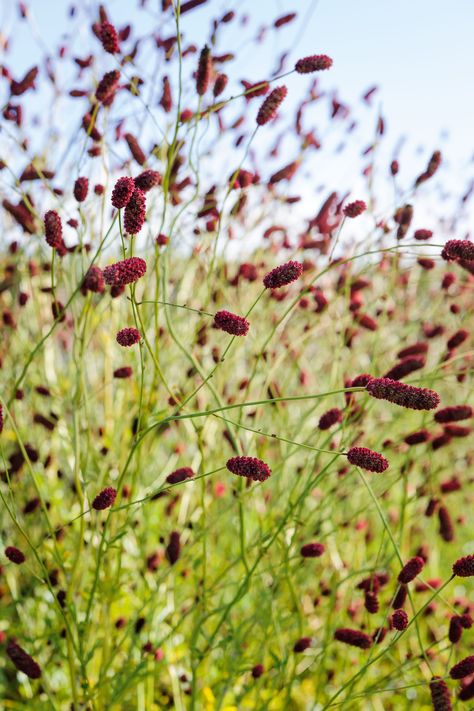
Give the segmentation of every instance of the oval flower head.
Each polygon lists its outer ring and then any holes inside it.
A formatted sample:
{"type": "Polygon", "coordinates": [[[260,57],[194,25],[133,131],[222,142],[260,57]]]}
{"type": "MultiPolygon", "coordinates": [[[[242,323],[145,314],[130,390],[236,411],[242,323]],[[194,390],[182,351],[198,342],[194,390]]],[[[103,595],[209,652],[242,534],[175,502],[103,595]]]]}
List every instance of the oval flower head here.
{"type": "Polygon", "coordinates": [[[245,456],[238,456],[232,458],[227,461],[226,466],[229,471],[237,475],[256,481],[264,481],[270,477],[271,473],[270,467],[263,461],[257,458],[245,456]]]}
{"type": "Polygon", "coordinates": [[[348,460],[351,464],[373,472],[380,473],[384,471],[389,467],[389,463],[381,454],[364,447],[352,447],[347,453],[348,460]]]}
{"type": "Polygon", "coordinates": [[[122,329],[116,334],[116,339],[119,344],[124,347],[129,347],[139,342],[141,338],[140,331],[135,328],[131,327],[122,329]]]}
{"type": "Polygon", "coordinates": [[[142,259],[138,257],[130,257],[104,268],[103,273],[105,283],[112,286],[123,286],[135,282],[139,279],[146,273],[147,267],[146,262],[142,259]]]}
{"type": "Polygon", "coordinates": [[[214,319],[214,326],[218,329],[235,336],[246,336],[250,325],[247,319],[225,310],[221,310],[216,313],[214,319]]]}
{"type": "Polygon", "coordinates": [[[301,275],[303,271],[303,266],[301,263],[294,261],[290,261],[275,268],[265,275],[263,282],[265,288],[275,289],[289,284],[297,280],[301,275]]]}

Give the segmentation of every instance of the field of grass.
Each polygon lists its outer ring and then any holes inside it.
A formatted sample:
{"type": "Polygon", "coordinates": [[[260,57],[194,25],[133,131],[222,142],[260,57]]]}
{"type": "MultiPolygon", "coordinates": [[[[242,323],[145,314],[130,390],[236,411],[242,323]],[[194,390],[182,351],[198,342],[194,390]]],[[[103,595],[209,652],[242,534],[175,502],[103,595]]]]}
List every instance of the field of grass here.
{"type": "MultiPolygon", "coordinates": [[[[198,83],[215,81],[215,68],[177,49],[165,71],[184,73],[174,88],[193,97],[195,112],[183,122],[183,104],[172,107],[160,149],[120,161],[112,133],[121,112],[94,97],[99,77],[118,60],[129,74],[140,75],[140,62],[122,49],[112,57],[92,35],[91,43],[100,71],[88,84],[91,120],[74,135],[71,172],[59,182],[46,174],[48,151],[34,165],[37,180],[28,183],[20,177],[29,148],[21,145],[22,127],[3,121],[13,146],[0,175],[6,190],[1,268],[1,454],[0,697],[4,709],[275,711],[462,709],[474,698],[473,656],[454,681],[452,667],[472,654],[473,564],[466,557],[464,575],[453,576],[454,561],[472,554],[472,310],[474,255],[467,240],[440,255],[446,242],[460,236],[440,227],[431,235],[416,235],[409,211],[427,199],[437,166],[424,167],[393,194],[394,205],[381,215],[369,179],[366,193],[305,209],[318,217],[301,232],[301,225],[292,221],[293,172],[287,170],[283,181],[268,182],[267,168],[246,161],[250,145],[274,124],[257,125],[251,113],[244,142],[213,182],[199,175],[200,164],[213,165],[212,141],[200,154],[204,134],[225,111],[198,83]],[[122,209],[112,208],[111,195],[117,178],[142,174],[151,169],[145,224],[130,234],[130,202],[122,209]],[[275,288],[265,288],[264,275],[290,261],[302,266],[275,288]],[[397,394],[411,393],[405,408],[370,389],[386,376],[397,394]],[[248,320],[247,335],[231,335],[237,319],[218,320],[223,310],[248,320]],[[76,200],[72,191],[79,175],[91,179],[86,200],[76,200]],[[124,328],[138,329],[137,342],[126,348],[115,337],[124,328]],[[343,206],[363,197],[367,204],[358,217],[345,216],[343,206]],[[439,394],[440,404],[417,406],[427,389],[439,394]],[[63,238],[47,216],[50,210],[61,220],[63,238]],[[241,236],[267,233],[252,246],[241,236]],[[109,266],[131,258],[127,269],[109,266]],[[366,232],[352,236],[358,220],[366,232]]],[[[149,111],[142,96],[127,91],[142,121],[149,111]]],[[[180,14],[172,2],[166,11],[179,34],[180,14]]],[[[265,95],[242,102],[241,110],[256,111],[265,95]]],[[[308,137],[301,135],[301,160],[308,160],[308,137]]]]}

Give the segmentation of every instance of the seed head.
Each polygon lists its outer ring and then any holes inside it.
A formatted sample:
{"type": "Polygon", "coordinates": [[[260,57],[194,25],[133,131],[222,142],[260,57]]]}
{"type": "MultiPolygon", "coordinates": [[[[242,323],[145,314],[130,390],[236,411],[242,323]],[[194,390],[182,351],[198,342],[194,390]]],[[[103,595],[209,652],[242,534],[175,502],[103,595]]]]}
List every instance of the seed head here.
{"type": "Polygon", "coordinates": [[[380,473],[385,471],[389,467],[389,463],[381,454],[364,447],[352,447],[347,453],[348,461],[353,465],[374,472],[380,473]]]}
{"type": "Polygon", "coordinates": [[[225,310],[221,310],[216,313],[214,319],[214,327],[235,336],[246,336],[248,332],[250,324],[245,318],[234,314],[225,310]]]}
{"type": "Polygon", "coordinates": [[[226,466],[229,471],[237,475],[256,481],[264,481],[270,477],[271,473],[270,467],[263,461],[257,458],[245,456],[238,456],[232,458],[227,461],[226,466]]]}

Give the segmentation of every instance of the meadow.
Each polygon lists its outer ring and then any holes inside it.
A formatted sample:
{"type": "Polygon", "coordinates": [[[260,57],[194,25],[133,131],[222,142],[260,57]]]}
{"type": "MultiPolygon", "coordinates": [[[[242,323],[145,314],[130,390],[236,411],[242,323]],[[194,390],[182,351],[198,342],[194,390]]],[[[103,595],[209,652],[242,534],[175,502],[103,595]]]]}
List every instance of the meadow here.
{"type": "MultiPolygon", "coordinates": [[[[272,74],[241,80],[237,55],[219,38],[234,24],[254,39],[257,57],[263,40],[234,7],[216,14],[203,47],[181,37],[181,24],[207,2],[130,3],[130,25],[117,27],[107,6],[78,7],[70,12],[70,34],[87,19],[88,46],[48,48],[55,61],[39,63],[22,75],[2,59],[2,154],[0,465],[1,530],[0,696],[3,709],[277,711],[469,709],[474,701],[472,475],[472,311],[474,248],[461,224],[471,194],[464,184],[439,219],[429,209],[442,187],[444,161],[437,146],[430,146],[413,175],[403,171],[402,159],[379,160],[385,127],[370,90],[362,99],[373,140],[361,160],[364,191],[325,185],[316,201],[304,188],[325,141],[311,110],[322,111],[330,142],[333,132],[350,145],[354,133],[351,110],[329,91],[332,63],[322,47],[292,63],[281,55],[272,74]],[[155,24],[140,35],[133,22],[142,12],[155,24]]],[[[267,33],[287,32],[296,18],[293,13],[268,19],[267,33]]],[[[17,22],[31,22],[27,5],[19,3],[17,22]]]]}

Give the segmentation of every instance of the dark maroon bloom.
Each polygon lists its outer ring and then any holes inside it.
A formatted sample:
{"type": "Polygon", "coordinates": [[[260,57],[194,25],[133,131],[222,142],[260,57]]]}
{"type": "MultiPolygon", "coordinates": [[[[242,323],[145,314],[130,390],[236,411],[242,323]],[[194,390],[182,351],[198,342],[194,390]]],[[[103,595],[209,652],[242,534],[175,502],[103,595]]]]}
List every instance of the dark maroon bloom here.
{"type": "Polygon", "coordinates": [[[365,592],[364,600],[364,604],[367,611],[371,614],[376,614],[379,609],[379,601],[377,593],[369,590],[365,592]]]}
{"type": "Polygon", "coordinates": [[[389,462],[380,454],[364,447],[352,447],[347,453],[348,460],[352,465],[360,467],[369,471],[380,473],[386,470],[389,466],[389,462]]]}
{"type": "Polygon", "coordinates": [[[474,680],[466,684],[461,686],[458,696],[459,700],[463,701],[470,700],[474,697],[474,680]]]}
{"type": "Polygon", "coordinates": [[[303,652],[311,646],[311,638],[307,637],[303,637],[296,641],[294,645],[293,650],[295,653],[299,653],[303,652]]]}
{"type": "Polygon", "coordinates": [[[397,211],[394,217],[395,221],[399,226],[397,232],[397,238],[402,239],[406,234],[408,230],[412,220],[413,216],[413,208],[411,204],[407,204],[397,210],[397,211]]]}
{"type": "Polygon", "coordinates": [[[264,671],[264,666],[261,664],[257,664],[252,668],[251,673],[253,678],[255,679],[259,678],[263,675],[264,671]]]}
{"type": "Polygon", "coordinates": [[[209,47],[205,45],[200,54],[196,79],[196,87],[198,95],[203,96],[206,92],[209,85],[212,68],[212,59],[209,47]]]}
{"type": "Polygon", "coordinates": [[[398,358],[403,359],[410,356],[422,355],[427,353],[428,349],[428,344],[425,342],[417,342],[412,345],[405,348],[398,352],[397,355],[398,358]]]}
{"type": "Polygon", "coordinates": [[[424,356],[410,356],[403,359],[389,370],[383,377],[386,378],[398,381],[409,374],[424,367],[426,361],[424,356]]]}
{"type": "Polygon", "coordinates": [[[116,339],[119,344],[124,347],[129,347],[139,342],[141,338],[140,332],[136,328],[131,327],[120,330],[116,335],[116,339]]]}
{"type": "Polygon", "coordinates": [[[265,125],[266,123],[275,118],[277,110],[287,95],[287,87],[283,85],[274,89],[264,101],[259,110],[257,116],[256,121],[259,126],[265,125]]]}
{"type": "Polygon", "coordinates": [[[430,680],[430,692],[434,711],[452,711],[452,707],[449,689],[446,683],[439,677],[435,676],[430,680]]]}
{"type": "Polygon", "coordinates": [[[424,559],[418,556],[415,556],[408,561],[403,567],[398,576],[398,581],[403,584],[407,584],[417,577],[423,568],[425,564],[424,559]]]}
{"type": "Polygon", "coordinates": [[[419,229],[414,232],[414,238],[419,241],[426,240],[430,239],[434,233],[430,230],[426,229],[419,229]]]}
{"type": "Polygon", "coordinates": [[[163,89],[162,96],[159,103],[162,107],[167,114],[171,111],[173,103],[172,100],[171,88],[169,79],[166,75],[163,79],[163,89]]]}
{"type": "Polygon", "coordinates": [[[452,406],[444,408],[435,413],[434,418],[436,422],[441,423],[448,423],[461,420],[467,419],[472,417],[472,407],[468,405],[459,405],[457,406],[452,406]]]}
{"type": "Polygon", "coordinates": [[[113,190],[111,199],[112,205],[118,209],[126,207],[135,189],[135,183],[133,179],[129,177],[120,177],[117,181],[113,190]]]}
{"type": "Polygon", "coordinates": [[[319,557],[323,554],[325,550],[325,546],[320,543],[309,543],[302,546],[300,550],[301,555],[306,558],[312,558],[319,557]]]}
{"type": "Polygon", "coordinates": [[[141,229],[145,221],[146,205],[146,197],[144,192],[138,188],[135,188],[125,208],[124,217],[124,225],[127,233],[133,235],[137,234],[141,229]]]}
{"type": "Polygon", "coordinates": [[[452,522],[451,517],[448,510],[445,506],[441,506],[438,510],[439,528],[439,532],[441,536],[445,542],[451,542],[454,538],[454,528],[452,522]]]}
{"type": "Polygon", "coordinates": [[[139,279],[146,273],[147,266],[145,261],[138,257],[131,257],[104,268],[103,273],[105,283],[112,286],[117,285],[125,285],[136,282],[139,279]]]}
{"type": "Polygon", "coordinates": [[[455,615],[450,619],[448,635],[450,642],[454,644],[460,641],[462,634],[463,629],[458,617],[455,615]]]}
{"type": "Polygon", "coordinates": [[[392,602],[392,609],[401,609],[404,605],[406,601],[408,593],[408,589],[405,585],[401,585],[398,590],[392,602]]]}
{"type": "Polygon", "coordinates": [[[374,378],[367,384],[366,388],[370,395],[378,399],[383,399],[403,407],[416,410],[427,410],[434,409],[439,405],[440,399],[439,395],[433,390],[411,386],[404,383],[386,378],[374,378]]]}
{"type": "Polygon", "coordinates": [[[188,467],[184,467],[176,470],[168,475],[166,478],[167,483],[172,484],[176,484],[186,480],[193,477],[194,475],[192,468],[188,467]]]}
{"type": "Polygon", "coordinates": [[[474,656],[468,656],[459,662],[450,669],[449,673],[452,679],[461,679],[474,673],[474,656]]]}
{"type": "Polygon", "coordinates": [[[426,430],[420,430],[412,433],[404,438],[404,442],[409,445],[414,445],[424,443],[430,440],[430,433],[426,430]]]}
{"type": "Polygon", "coordinates": [[[340,628],[335,631],[334,638],[337,640],[349,645],[363,649],[367,649],[371,647],[373,642],[372,638],[365,633],[359,630],[348,628],[340,628]]]}
{"type": "Polygon", "coordinates": [[[95,293],[102,293],[104,290],[104,276],[101,269],[97,265],[92,265],[88,270],[84,278],[82,288],[83,292],[89,291],[95,293]]]}
{"type": "Polygon", "coordinates": [[[168,561],[171,565],[175,564],[178,560],[180,556],[181,549],[180,536],[179,532],[173,531],[170,535],[169,542],[165,550],[166,557],[168,561]]]}
{"type": "Polygon", "coordinates": [[[123,366],[115,370],[113,374],[113,377],[119,379],[125,379],[131,377],[132,373],[133,372],[131,367],[127,366],[123,366]]]}
{"type": "Polygon", "coordinates": [[[62,226],[60,217],[56,211],[51,210],[46,213],[44,217],[45,235],[47,244],[54,249],[60,250],[64,248],[64,244],[62,236],[62,226]]]}
{"type": "Polygon", "coordinates": [[[275,268],[265,275],[263,282],[265,288],[275,289],[289,284],[298,279],[301,275],[303,271],[303,266],[301,263],[294,261],[290,261],[275,268]]]}
{"type": "Polygon", "coordinates": [[[77,202],[82,202],[86,199],[88,191],[89,182],[87,178],[83,177],[79,177],[75,182],[74,189],[74,196],[77,202]]]}
{"type": "Polygon", "coordinates": [[[461,329],[454,334],[447,342],[447,346],[448,350],[451,350],[458,347],[460,345],[469,337],[469,332],[464,329],[461,329]]]}
{"type": "Polygon", "coordinates": [[[443,259],[452,260],[456,259],[470,261],[474,261],[474,243],[468,240],[449,240],[445,245],[442,252],[443,259]]]}
{"type": "Polygon", "coordinates": [[[297,61],[295,65],[295,72],[302,74],[312,73],[318,71],[327,70],[333,65],[333,60],[328,56],[323,54],[321,55],[316,55],[305,57],[297,61]]]}
{"type": "Polygon", "coordinates": [[[249,324],[248,320],[242,317],[225,310],[221,310],[216,313],[214,319],[214,326],[218,329],[222,330],[234,336],[246,336],[248,332],[250,324],[249,324]]]}
{"type": "Polygon", "coordinates": [[[346,217],[353,218],[358,216],[363,213],[366,209],[366,203],[361,200],[357,200],[353,202],[346,205],[343,209],[343,213],[346,217]]]}
{"type": "Polygon", "coordinates": [[[107,22],[103,22],[100,26],[99,32],[102,45],[105,51],[112,54],[119,52],[119,42],[117,33],[115,27],[111,23],[107,22]]]}
{"type": "Polygon", "coordinates": [[[160,173],[156,171],[150,169],[144,171],[134,179],[135,186],[140,189],[145,193],[157,186],[161,184],[162,177],[160,173]]]}
{"type": "Polygon", "coordinates": [[[106,73],[100,81],[97,87],[95,94],[97,101],[103,104],[110,105],[110,104],[114,97],[118,87],[120,79],[120,72],[117,70],[113,70],[106,73]]]}
{"type": "Polygon", "coordinates": [[[117,495],[117,491],[112,487],[106,487],[96,496],[92,503],[92,508],[96,510],[103,510],[108,508],[112,506],[115,501],[117,495]]]}
{"type": "Polygon", "coordinates": [[[257,458],[245,456],[238,456],[232,458],[227,461],[226,466],[229,471],[237,475],[256,481],[264,481],[270,477],[271,473],[270,467],[263,461],[257,458]]]}
{"type": "Polygon", "coordinates": [[[41,668],[27,652],[15,642],[13,640],[9,640],[6,648],[6,652],[16,668],[32,679],[37,679],[41,677],[41,668]]]}
{"type": "Polygon", "coordinates": [[[408,616],[406,612],[402,609],[398,609],[391,615],[391,624],[396,630],[401,631],[407,628],[408,624],[408,616]]]}
{"type": "Polygon", "coordinates": [[[419,175],[415,182],[415,186],[417,187],[421,184],[429,179],[435,174],[439,167],[441,163],[441,152],[438,150],[433,152],[427,167],[425,171],[419,175]]]}
{"type": "Polygon", "coordinates": [[[343,412],[338,408],[332,408],[321,416],[318,426],[320,430],[326,430],[330,428],[335,424],[342,421],[343,416],[343,412]]]}
{"type": "Polygon", "coordinates": [[[25,556],[22,551],[15,547],[10,546],[5,549],[5,554],[8,559],[12,562],[18,565],[22,564],[26,560],[25,556]]]}
{"type": "Polygon", "coordinates": [[[98,129],[95,126],[96,117],[92,117],[91,113],[87,112],[83,117],[82,122],[82,126],[85,132],[91,137],[93,141],[101,141],[102,135],[98,129]]]}
{"type": "Polygon", "coordinates": [[[368,374],[364,373],[355,377],[351,382],[350,387],[366,387],[367,384],[372,380],[372,376],[368,374]]]}
{"type": "Polygon", "coordinates": [[[242,79],[242,84],[245,90],[245,97],[246,101],[250,101],[253,98],[260,96],[266,95],[269,91],[270,85],[268,81],[263,81],[255,83],[251,83],[242,79]]]}
{"type": "Polygon", "coordinates": [[[146,157],[138,142],[138,141],[134,135],[130,133],[125,133],[124,137],[128,145],[130,151],[133,157],[138,164],[143,166],[146,162],[146,157]]]}
{"type": "Polygon", "coordinates": [[[453,575],[461,577],[469,577],[474,576],[474,555],[468,555],[457,560],[453,565],[452,569],[453,575]]]}
{"type": "Polygon", "coordinates": [[[213,93],[214,97],[218,97],[221,93],[222,94],[226,87],[228,82],[228,77],[225,73],[220,73],[217,77],[215,81],[213,89],[213,93]]]}

